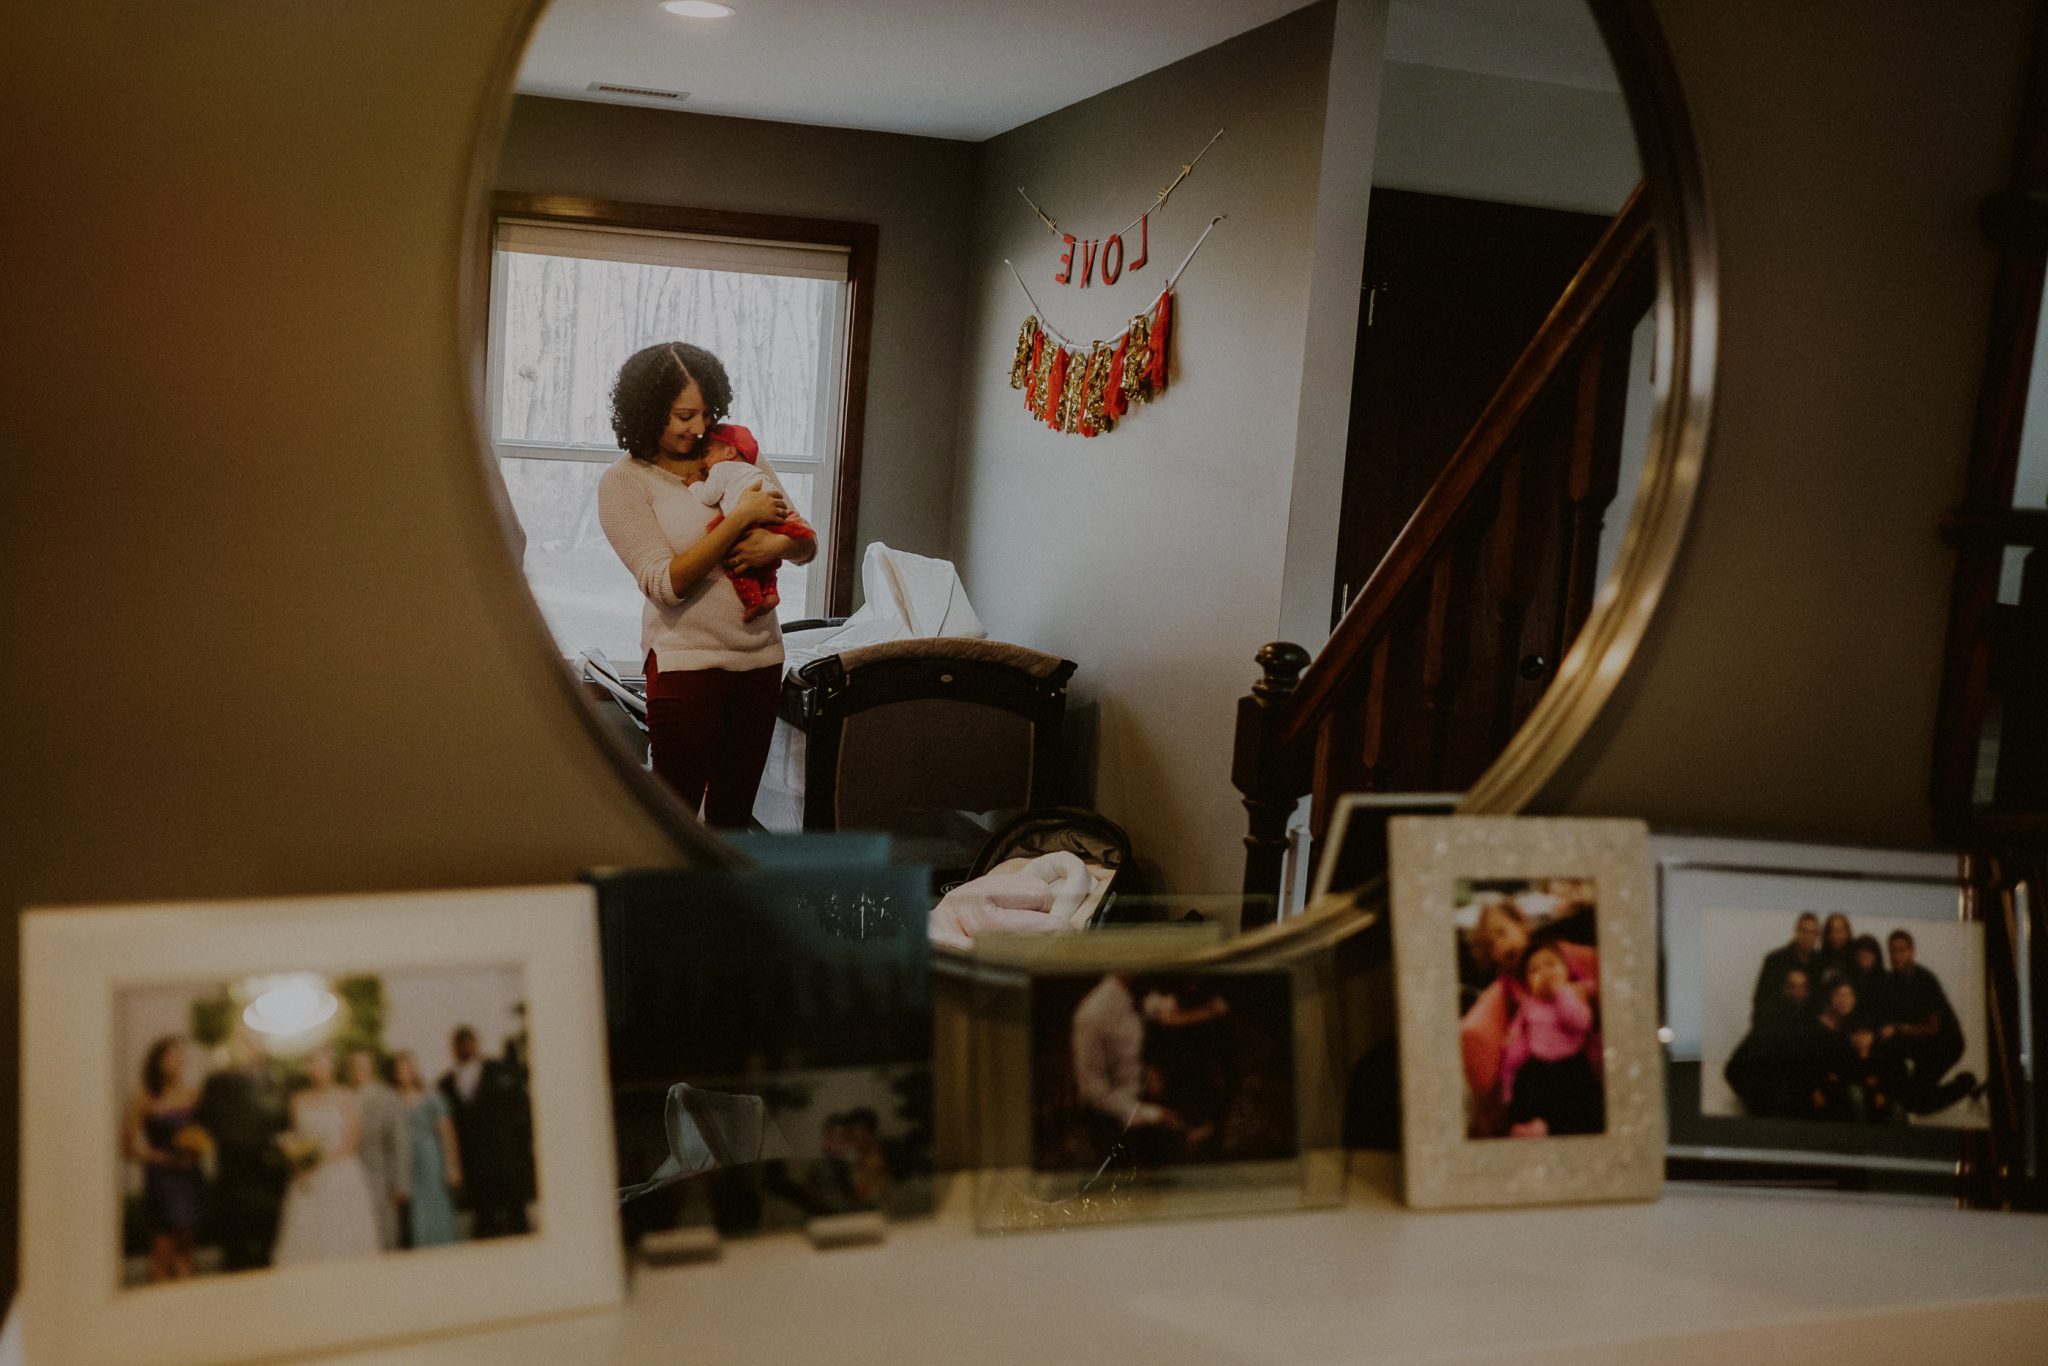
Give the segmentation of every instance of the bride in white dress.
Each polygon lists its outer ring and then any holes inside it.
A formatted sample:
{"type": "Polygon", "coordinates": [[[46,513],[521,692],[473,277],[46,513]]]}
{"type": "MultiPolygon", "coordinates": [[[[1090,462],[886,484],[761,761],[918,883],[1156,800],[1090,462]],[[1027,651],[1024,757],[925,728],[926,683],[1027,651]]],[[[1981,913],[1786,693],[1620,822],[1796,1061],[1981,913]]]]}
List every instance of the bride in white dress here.
{"type": "Polygon", "coordinates": [[[294,1096],[291,1105],[294,1134],[320,1145],[317,1164],[294,1176],[287,1193],[272,1262],[279,1267],[331,1259],[374,1256],[380,1251],[371,1185],[358,1153],[360,1141],[360,1111],[355,1093],[336,1085],[336,1068],[333,1056],[323,1049],[309,1058],[311,1085],[294,1096]]]}

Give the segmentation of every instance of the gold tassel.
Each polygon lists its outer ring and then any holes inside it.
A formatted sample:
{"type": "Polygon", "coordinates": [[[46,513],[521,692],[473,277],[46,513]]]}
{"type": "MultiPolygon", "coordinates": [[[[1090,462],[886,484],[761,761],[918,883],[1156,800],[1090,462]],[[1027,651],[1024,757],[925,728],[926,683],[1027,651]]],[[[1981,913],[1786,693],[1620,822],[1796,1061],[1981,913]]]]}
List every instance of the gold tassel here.
{"type": "Polygon", "coordinates": [[[1020,330],[1009,378],[1010,388],[1021,389],[1028,383],[1033,340],[1038,330],[1038,321],[1035,316],[1027,316],[1020,330]]]}
{"type": "Polygon", "coordinates": [[[1070,351],[1068,355],[1067,381],[1063,387],[1059,410],[1059,429],[1066,434],[1079,433],[1079,417],[1083,407],[1083,395],[1085,376],[1085,360],[1079,353],[1070,351]]]}
{"type": "Polygon", "coordinates": [[[1127,405],[1149,402],[1152,396],[1147,380],[1150,367],[1150,313],[1138,315],[1132,319],[1128,335],[1129,339],[1122,378],[1122,387],[1127,405]]]}
{"type": "Polygon", "coordinates": [[[1085,423],[1095,435],[1113,430],[1114,420],[1106,410],[1106,383],[1113,349],[1109,344],[1098,341],[1093,343],[1086,368],[1083,392],[1083,411],[1085,423]]]}

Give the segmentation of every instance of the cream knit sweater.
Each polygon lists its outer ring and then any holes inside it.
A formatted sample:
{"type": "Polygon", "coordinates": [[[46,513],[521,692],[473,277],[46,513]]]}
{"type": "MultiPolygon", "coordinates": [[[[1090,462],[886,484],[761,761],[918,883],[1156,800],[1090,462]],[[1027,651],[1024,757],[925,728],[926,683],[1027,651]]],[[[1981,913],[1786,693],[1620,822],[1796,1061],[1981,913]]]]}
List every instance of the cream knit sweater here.
{"type": "Polygon", "coordinates": [[[783,663],[784,653],[780,629],[772,612],[745,621],[741,603],[722,568],[715,568],[680,598],[671,589],[669,561],[705,535],[719,509],[705,506],[679,475],[625,455],[606,469],[601,478],[598,497],[599,520],[604,533],[643,595],[641,649],[653,652],[660,670],[718,669],[742,671],[783,663]]]}

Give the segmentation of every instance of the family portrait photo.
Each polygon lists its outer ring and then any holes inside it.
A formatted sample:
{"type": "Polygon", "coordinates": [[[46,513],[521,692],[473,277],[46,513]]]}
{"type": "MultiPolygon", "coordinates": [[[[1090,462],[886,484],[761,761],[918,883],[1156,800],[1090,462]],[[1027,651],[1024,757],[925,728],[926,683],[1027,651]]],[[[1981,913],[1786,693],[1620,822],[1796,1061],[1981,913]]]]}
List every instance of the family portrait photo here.
{"type": "Polygon", "coordinates": [[[1709,908],[1700,921],[1702,967],[1700,1106],[1703,1115],[1858,1124],[1982,1128],[1988,1124],[1983,930],[1981,924],[1903,916],[1845,900],[1795,909],[1709,908]]]}
{"type": "Polygon", "coordinates": [[[1039,1172],[1095,1171],[1114,1166],[1149,1168],[1286,1159],[1298,1156],[1292,980],[1288,973],[1183,970],[1129,973],[1058,973],[1035,976],[1031,987],[1032,1167],[1039,1172]]]}
{"type": "Polygon", "coordinates": [[[1598,899],[1595,881],[1581,877],[1457,879],[1452,896],[1458,991],[1459,1044],[1464,1073],[1466,1136],[1475,1139],[1544,1137],[1599,1134],[1607,1129],[1600,1022],[1598,899]]]}
{"type": "Polygon", "coordinates": [[[121,1189],[120,1284],[132,1287],[218,1274],[297,1266],[525,1234],[535,1229],[537,1190],[523,972],[516,964],[358,973],[280,972],[220,981],[157,983],[117,988],[114,1032],[121,1189]]]}

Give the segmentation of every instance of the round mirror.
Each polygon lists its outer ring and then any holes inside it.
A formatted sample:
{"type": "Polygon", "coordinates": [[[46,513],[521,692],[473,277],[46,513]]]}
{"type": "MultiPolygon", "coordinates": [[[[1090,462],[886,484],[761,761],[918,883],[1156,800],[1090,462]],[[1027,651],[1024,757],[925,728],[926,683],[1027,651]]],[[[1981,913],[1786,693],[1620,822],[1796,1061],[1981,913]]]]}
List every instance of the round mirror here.
{"type": "Polygon", "coordinates": [[[1514,811],[1540,797],[1621,681],[1677,552],[1698,478],[1713,352],[1711,243],[1685,114],[1648,7],[1617,0],[1329,0],[1140,5],[1108,27],[1090,6],[980,7],[935,25],[913,4],[736,3],[715,17],[614,0],[555,0],[534,30],[490,170],[475,315],[485,430],[543,639],[628,779],[706,859],[731,857],[702,827],[882,831],[949,883],[1063,840],[1106,861],[1126,890],[1231,894],[1246,927],[1299,909],[1335,797],[1353,791],[1458,793],[1465,810],[1514,811]]]}

